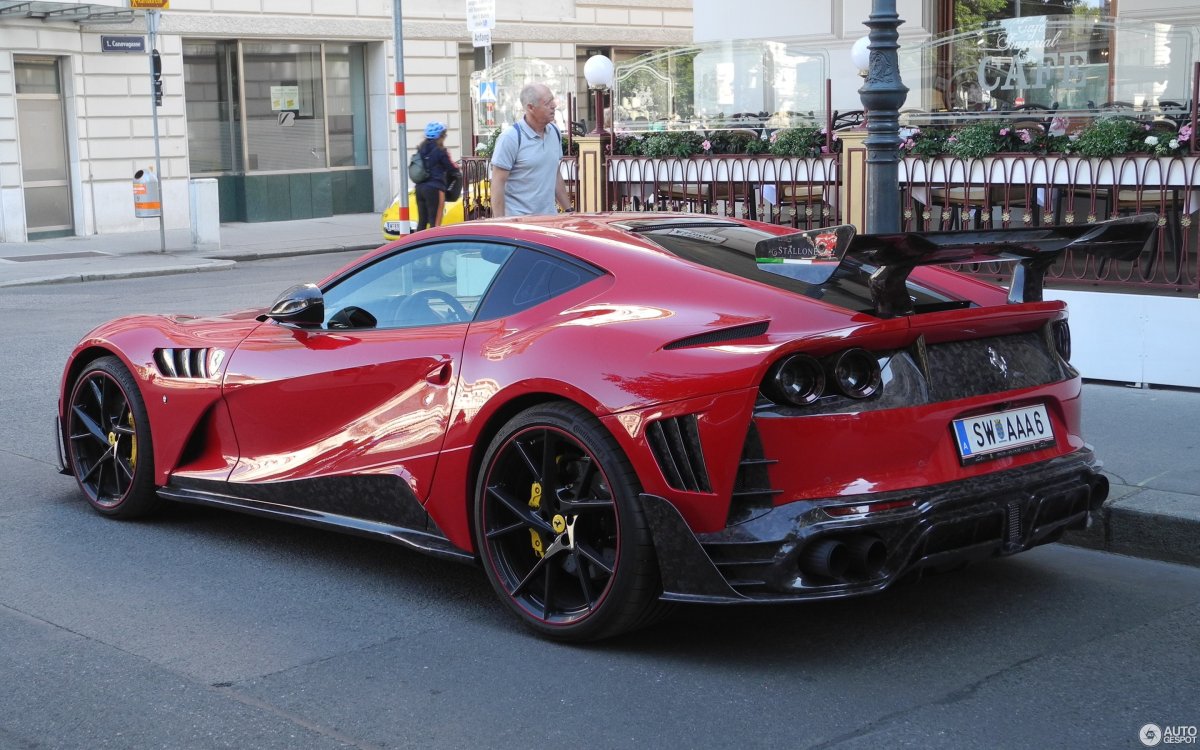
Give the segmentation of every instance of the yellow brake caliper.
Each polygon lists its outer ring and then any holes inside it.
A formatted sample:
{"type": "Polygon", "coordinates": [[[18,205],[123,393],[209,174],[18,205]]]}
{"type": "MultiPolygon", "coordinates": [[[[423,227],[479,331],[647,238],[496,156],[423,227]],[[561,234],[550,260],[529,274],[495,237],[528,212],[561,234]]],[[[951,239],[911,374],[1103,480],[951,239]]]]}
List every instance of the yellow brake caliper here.
{"type": "MultiPolygon", "coordinates": [[[[536,529],[530,528],[531,540],[531,545],[536,556],[540,558],[544,556],[544,542],[540,534],[536,529]]],[[[530,508],[536,510],[540,508],[542,492],[542,486],[538,481],[531,484],[531,496],[528,502],[530,508]]]]}
{"type": "Polygon", "coordinates": [[[131,410],[128,417],[128,423],[130,428],[133,432],[130,438],[130,471],[136,470],[137,454],[137,443],[136,430],[134,420],[134,416],[131,410]]]}

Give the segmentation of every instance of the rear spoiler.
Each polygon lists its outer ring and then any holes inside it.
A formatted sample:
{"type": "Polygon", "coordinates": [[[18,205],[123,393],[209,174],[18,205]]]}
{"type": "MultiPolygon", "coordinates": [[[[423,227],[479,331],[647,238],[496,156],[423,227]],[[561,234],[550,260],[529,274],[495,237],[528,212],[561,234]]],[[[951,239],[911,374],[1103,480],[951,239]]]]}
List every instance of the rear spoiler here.
{"type": "Polygon", "coordinates": [[[1042,301],[1045,272],[1068,249],[1103,259],[1127,261],[1137,258],[1158,226],[1157,214],[1140,214],[1091,224],[966,231],[857,235],[851,225],[812,230],[761,240],[754,249],[758,263],[802,264],[810,267],[802,274],[815,283],[825,286],[848,261],[878,267],[869,280],[872,299],[878,317],[892,317],[912,314],[913,310],[906,284],[909,275],[916,266],[1007,261],[1016,261],[1007,302],[1011,303],[1042,301]]]}

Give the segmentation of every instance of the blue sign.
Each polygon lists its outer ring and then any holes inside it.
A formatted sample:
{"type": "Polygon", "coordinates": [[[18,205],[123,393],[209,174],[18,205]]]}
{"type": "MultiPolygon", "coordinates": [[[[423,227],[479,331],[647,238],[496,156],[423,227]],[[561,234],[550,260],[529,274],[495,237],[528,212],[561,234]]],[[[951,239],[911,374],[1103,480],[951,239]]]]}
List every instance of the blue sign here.
{"type": "Polygon", "coordinates": [[[144,53],[146,50],[145,38],[141,36],[119,36],[101,35],[101,48],[102,52],[111,52],[144,53]]]}
{"type": "Polygon", "coordinates": [[[497,82],[479,82],[479,102],[497,102],[497,82]]]}

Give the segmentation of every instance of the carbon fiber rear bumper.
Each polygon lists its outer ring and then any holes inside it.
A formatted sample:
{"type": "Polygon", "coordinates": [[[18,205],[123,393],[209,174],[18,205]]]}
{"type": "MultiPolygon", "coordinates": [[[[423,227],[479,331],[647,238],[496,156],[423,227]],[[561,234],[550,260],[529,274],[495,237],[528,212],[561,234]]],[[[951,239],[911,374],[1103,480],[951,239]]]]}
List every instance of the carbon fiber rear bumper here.
{"type": "Polygon", "coordinates": [[[1108,484],[1092,451],[1086,448],[1050,461],[957,482],[905,491],[800,501],[776,507],[759,517],[712,534],[695,535],[675,508],[662,497],[643,493],[640,499],[654,538],[666,600],[718,603],[779,602],[849,597],[882,590],[903,577],[999,555],[1010,555],[1058,539],[1064,530],[1086,527],[1090,513],[1107,498],[1108,484]],[[864,539],[885,552],[877,563],[832,574],[810,564],[816,549],[861,547],[864,539]],[[902,502],[904,507],[873,513],[845,513],[848,506],[902,502]]]}

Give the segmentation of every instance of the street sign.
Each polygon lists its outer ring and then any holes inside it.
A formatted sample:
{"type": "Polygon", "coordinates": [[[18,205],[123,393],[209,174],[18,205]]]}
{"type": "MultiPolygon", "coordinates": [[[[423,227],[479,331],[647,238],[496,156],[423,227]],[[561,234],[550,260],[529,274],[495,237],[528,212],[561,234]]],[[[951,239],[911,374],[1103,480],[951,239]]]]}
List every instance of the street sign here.
{"type": "Polygon", "coordinates": [[[131,53],[144,53],[146,50],[145,38],[141,36],[119,36],[101,35],[101,52],[108,52],[131,53]]]}
{"type": "Polygon", "coordinates": [[[497,83],[493,81],[489,82],[479,82],[479,101],[485,103],[490,102],[494,103],[497,102],[497,83]]]}
{"type": "Polygon", "coordinates": [[[474,48],[483,47],[487,47],[491,45],[491,29],[485,29],[475,29],[471,31],[472,37],[472,43],[474,48]]]}
{"type": "Polygon", "coordinates": [[[483,29],[491,29],[495,27],[495,0],[466,0],[467,29],[472,32],[483,29]]]}
{"type": "Polygon", "coordinates": [[[130,9],[169,9],[169,0],[130,0],[130,9]]]}

